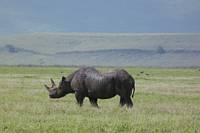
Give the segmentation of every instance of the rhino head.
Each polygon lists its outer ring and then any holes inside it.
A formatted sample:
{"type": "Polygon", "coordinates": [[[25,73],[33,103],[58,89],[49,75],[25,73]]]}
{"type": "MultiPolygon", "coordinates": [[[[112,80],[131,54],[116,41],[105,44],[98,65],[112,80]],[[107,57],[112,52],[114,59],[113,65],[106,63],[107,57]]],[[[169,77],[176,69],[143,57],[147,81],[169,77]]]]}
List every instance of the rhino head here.
{"type": "Polygon", "coordinates": [[[69,93],[73,93],[73,90],[71,88],[70,81],[67,81],[65,77],[62,77],[62,80],[60,82],[58,88],[52,78],[50,80],[52,85],[50,86],[52,87],[47,86],[46,84],[44,85],[46,89],[47,89],[49,93],[49,97],[52,98],[59,98],[63,97],[67,94],[69,93]]]}

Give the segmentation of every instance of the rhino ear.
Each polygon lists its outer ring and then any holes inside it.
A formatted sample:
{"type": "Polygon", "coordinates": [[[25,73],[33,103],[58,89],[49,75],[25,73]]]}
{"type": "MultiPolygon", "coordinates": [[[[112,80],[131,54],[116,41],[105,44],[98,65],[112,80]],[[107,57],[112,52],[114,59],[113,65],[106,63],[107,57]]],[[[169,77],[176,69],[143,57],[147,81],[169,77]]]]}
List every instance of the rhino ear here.
{"type": "Polygon", "coordinates": [[[66,77],[62,76],[62,81],[65,81],[66,79],[66,77]]]}

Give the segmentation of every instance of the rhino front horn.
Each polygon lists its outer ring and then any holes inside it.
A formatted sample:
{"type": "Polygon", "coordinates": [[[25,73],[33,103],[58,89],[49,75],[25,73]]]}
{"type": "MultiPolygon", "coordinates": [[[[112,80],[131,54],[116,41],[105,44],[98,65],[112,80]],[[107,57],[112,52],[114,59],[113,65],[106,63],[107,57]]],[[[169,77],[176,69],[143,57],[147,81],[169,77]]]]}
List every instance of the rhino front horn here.
{"type": "Polygon", "coordinates": [[[49,91],[50,90],[50,86],[49,88],[46,84],[44,85],[47,90],[49,91]]]}

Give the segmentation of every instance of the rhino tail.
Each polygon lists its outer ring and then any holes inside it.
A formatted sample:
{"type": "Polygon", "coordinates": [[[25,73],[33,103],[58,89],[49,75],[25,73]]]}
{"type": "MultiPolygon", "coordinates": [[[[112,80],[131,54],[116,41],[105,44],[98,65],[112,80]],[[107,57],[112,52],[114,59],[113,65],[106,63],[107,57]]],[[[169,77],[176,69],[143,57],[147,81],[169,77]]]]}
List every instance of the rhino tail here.
{"type": "Polygon", "coordinates": [[[132,82],[132,90],[133,88],[132,93],[132,99],[134,97],[135,89],[135,82],[132,82]]]}
{"type": "Polygon", "coordinates": [[[135,88],[135,84],[133,87],[132,94],[132,99],[134,96],[135,88]]]}

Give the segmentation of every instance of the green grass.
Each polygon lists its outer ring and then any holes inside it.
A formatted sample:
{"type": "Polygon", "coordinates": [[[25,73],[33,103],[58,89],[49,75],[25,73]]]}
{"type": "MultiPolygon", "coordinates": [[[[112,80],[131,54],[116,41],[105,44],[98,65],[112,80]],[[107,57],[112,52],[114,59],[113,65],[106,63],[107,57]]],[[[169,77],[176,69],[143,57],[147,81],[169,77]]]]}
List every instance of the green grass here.
{"type": "MultiPolygon", "coordinates": [[[[78,68],[48,67],[0,67],[0,132],[11,133],[25,133],[66,132],[86,132],[106,132],[110,133],[127,132],[145,132],[150,133],[156,132],[161,133],[165,132],[174,133],[191,133],[200,132],[200,71],[197,69],[169,69],[147,68],[125,68],[136,78],[136,91],[134,99],[134,106],[131,110],[125,107],[121,108],[119,106],[119,97],[117,96],[111,99],[103,100],[98,101],[100,109],[92,108],[87,98],[85,99],[83,107],[78,107],[73,94],[68,95],[63,98],[55,100],[49,99],[48,94],[43,85],[45,83],[50,84],[49,78],[53,77],[57,83],[60,79],[62,75],[66,75],[78,68]],[[144,74],[139,73],[144,70],[144,74]],[[147,72],[150,75],[146,75],[147,72]]],[[[114,68],[98,68],[103,72],[112,70],[114,68]]]]}

